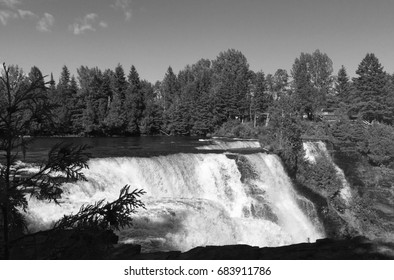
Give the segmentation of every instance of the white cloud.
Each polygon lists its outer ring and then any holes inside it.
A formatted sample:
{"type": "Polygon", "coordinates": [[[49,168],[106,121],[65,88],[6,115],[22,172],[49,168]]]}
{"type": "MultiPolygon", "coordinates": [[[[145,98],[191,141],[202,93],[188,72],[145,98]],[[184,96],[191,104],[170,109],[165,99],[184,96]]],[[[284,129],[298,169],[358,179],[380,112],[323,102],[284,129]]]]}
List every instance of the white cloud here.
{"type": "Polygon", "coordinates": [[[3,25],[6,25],[9,19],[19,19],[17,18],[24,19],[38,19],[39,17],[31,11],[27,10],[18,9],[17,7],[21,4],[21,0],[0,0],[0,6],[4,6],[7,8],[4,10],[0,10],[0,20],[3,25]]]}
{"type": "Polygon", "coordinates": [[[132,10],[131,6],[132,0],[115,0],[115,3],[112,5],[111,6],[116,9],[121,10],[123,11],[125,16],[125,20],[128,21],[131,19],[132,15],[132,10]]]}
{"type": "Polygon", "coordinates": [[[39,20],[36,26],[37,30],[41,31],[42,32],[50,32],[51,30],[51,28],[54,24],[55,19],[54,18],[51,14],[45,12],[44,17],[43,17],[39,20]]]}
{"type": "Polygon", "coordinates": [[[86,20],[90,20],[94,21],[98,16],[98,15],[94,13],[89,13],[91,14],[87,14],[85,17],[86,20]]]}
{"type": "Polygon", "coordinates": [[[95,20],[98,16],[98,15],[94,13],[90,13],[90,14],[85,15],[85,17],[81,19],[76,19],[76,21],[71,25],[70,26],[70,30],[76,35],[82,34],[86,31],[90,30],[91,31],[95,31],[95,29],[93,26],[94,22],[95,24],[95,20]]]}
{"type": "Polygon", "coordinates": [[[18,14],[12,11],[6,10],[0,10],[0,20],[3,25],[6,25],[9,19],[16,18],[18,18],[18,14]]]}
{"type": "Polygon", "coordinates": [[[72,31],[75,35],[79,35],[84,33],[86,31],[96,31],[97,26],[101,26],[99,27],[104,28],[108,27],[108,23],[101,20],[98,24],[97,21],[98,15],[94,13],[90,13],[81,18],[76,19],[74,23],[73,24],[69,26],[70,31],[72,31]]]}
{"type": "Polygon", "coordinates": [[[0,4],[2,4],[8,7],[8,8],[15,9],[16,9],[16,6],[20,4],[20,0],[0,0],[0,4]]]}
{"type": "Polygon", "coordinates": [[[99,27],[106,28],[108,27],[108,23],[103,21],[100,21],[99,25],[101,26],[99,27]]]}
{"type": "Polygon", "coordinates": [[[18,9],[19,16],[23,19],[35,19],[39,18],[36,14],[28,10],[24,10],[18,9]]]}

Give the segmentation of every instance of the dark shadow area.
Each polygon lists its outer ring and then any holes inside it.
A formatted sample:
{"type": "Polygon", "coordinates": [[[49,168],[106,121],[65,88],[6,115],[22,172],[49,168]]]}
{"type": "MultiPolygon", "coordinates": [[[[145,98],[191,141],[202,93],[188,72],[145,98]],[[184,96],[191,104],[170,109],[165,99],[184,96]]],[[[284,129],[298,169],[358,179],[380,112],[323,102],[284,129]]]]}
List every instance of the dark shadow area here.
{"type": "Polygon", "coordinates": [[[134,226],[115,233],[113,231],[97,229],[50,230],[37,232],[32,234],[25,235],[12,241],[10,248],[10,259],[19,260],[30,260],[61,259],[65,260],[84,259],[109,259],[111,255],[115,256],[120,253],[124,254],[128,254],[144,251],[172,251],[177,249],[161,238],[169,233],[177,233],[182,227],[182,213],[177,213],[169,211],[169,215],[159,221],[150,221],[143,217],[134,219],[134,226]],[[119,240],[126,240],[129,236],[136,240],[133,244],[125,244],[119,243],[119,240]]]}
{"type": "Polygon", "coordinates": [[[120,254],[116,255],[117,259],[156,260],[351,260],[394,259],[394,243],[373,242],[363,237],[354,237],[356,238],[341,240],[323,239],[319,240],[315,243],[303,243],[280,247],[270,248],[268,247],[262,248],[245,245],[212,246],[202,247],[198,247],[184,253],[176,252],[161,252],[145,254],[140,254],[136,253],[130,254],[120,254]]]}

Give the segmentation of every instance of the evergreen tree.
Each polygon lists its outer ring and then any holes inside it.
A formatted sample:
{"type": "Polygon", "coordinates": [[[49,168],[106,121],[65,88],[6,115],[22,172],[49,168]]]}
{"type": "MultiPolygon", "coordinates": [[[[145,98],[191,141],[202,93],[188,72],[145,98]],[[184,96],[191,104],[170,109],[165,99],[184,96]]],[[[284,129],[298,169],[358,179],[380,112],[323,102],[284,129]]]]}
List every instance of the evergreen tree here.
{"type": "Polygon", "coordinates": [[[127,125],[126,130],[127,133],[133,135],[140,135],[140,124],[144,108],[144,104],[143,95],[141,88],[140,79],[135,67],[132,64],[128,78],[128,87],[127,91],[124,105],[124,109],[126,114],[127,125]]]}
{"type": "Polygon", "coordinates": [[[173,103],[177,102],[177,100],[179,96],[179,90],[180,90],[178,81],[176,75],[175,75],[171,66],[170,65],[161,84],[161,91],[163,99],[163,108],[165,112],[170,108],[173,103]]]}
{"type": "Polygon", "coordinates": [[[351,85],[349,78],[346,71],[345,67],[342,65],[338,72],[338,73],[335,84],[335,89],[332,93],[327,96],[327,108],[332,110],[336,110],[341,107],[346,107],[350,103],[351,85]]]}
{"type": "Polygon", "coordinates": [[[106,69],[103,74],[102,77],[101,90],[100,88],[101,96],[100,107],[101,109],[99,119],[99,124],[100,128],[104,133],[105,131],[105,118],[106,118],[108,114],[110,109],[111,101],[114,95],[113,92],[113,87],[112,87],[114,75],[113,71],[109,69],[106,69]]]}
{"type": "Polygon", "coordinates": [[[162,96],[163,116],[164,128],[168,133],[173,134],[175,133],[174,128],[178,124],[172,123],[178,119],[177,117],[180,103],[180,89],[178,80],[171,67],[169,67],[161,84],[161,89],[160,89],[162,96]]]}
{"type": "Polygon", "coordinates": [[[70,73],[67,66],[63,66],[62,70],[57,87],[54,98],[54,104],[58,107],[55,111],[56,120],[56,125],[57,133],[62,134],[62,135],[71,133],[72,129],[72,119],[71,112],[73,108],[73,98],[72,93],[70,89],[71,84],[71,80],[70,73]]]}
{"type": "Polygon", "coordinates": [[[126,79],[123,68],[119,63],[118,66],[115,68],[113,86],[113,94],[108,113],[104,121],[104,124],[107,132],[111,135],[123,135],[125,131],[127,124],[126,114],[124,106],[125,98],[128,85],[126,79]]]}
{"type": "Polygon", "coordinates": [[[206,59],[202,59],[192,66],[193,80],[193,90],[196,92],[193,96],[193,101],[190,106],[191,106],[190,111],[192,113],[190,119],[190,133],[194,135],[205,135],[210,132],[212,132],[214,128],[213,108],[212,95],[211,97],[212,87],[212,76],[213,70],[211,66],[211,62],[206,59]]]}
{"type": "Polygon", "coordinates": [[[107,98],[102,92],[102,74],[100,70],[96,68],[89,70],[89,81],[88,87],[84,94],[85,108],[83,112],[83,127],[84,133],[89,134],[101,134],[100,125],[103,120],[105,116],[107,103],[107,98]]]}
{"type": "Polygon", "coordinates": [[[254,90],[252,102],[252,107],[253,117],[255,125],[256,125],[257,119],[262,119],[264,113],[268,113],[268,109],[272,104],[272,100],[273,102],[272,96],[267,90],[267,86],[264,73],[260,71],[256,73],[255,77],[254,86],[254,90]]]}
{"type": "MultiPolygon", "coordinates": [[[[55,108],[51,108],[55,111],[56,107],[59,106],[56,102],[57,93],[56,92],[56,83],[54,80],[53,75],[51,72],[50,79],[50,80],[48,84],[48,88],[46,92],[47,98],[47,102],[49,102],[50,106],[55,108]]],[[[54,115],[54,119],[51,121],[45,121],[47,120],[42,121],[42,130],[40,131],[40,135],[52,135],[57,132],[55,131],[58,129],[54,126],[56,126],[56,119],[57,119],[54,115]]]]}
{"type": "Polygon", "coordinates": [[[82,124],[82,111],[83,113],[82,107],[83,109],[82,99],[79,93],[79,87],[77,83],[76,79],[73,75],[71,78],[70,85],[70,90],[72,99],[72,103],[70,112],[70,116],[72,124],[71,133],[76,134],[77,134],[81,133],[82,129],[81,122],[82,124]]]}
{"type": "Polygon", "coordinates": [[[118,95],[123,103],[125,99],[126,93],[128,86],[126,79],[125,73],[123,69],[122,65],[118,64],[116,68],[115,67],[114,78],[114,93],[118,95]]]}
{"type": "Polygon", "coordinates": [[[392,113],[388,101],[389,96],[386,90],[387,81],[387,76],[377,58],[373,53],[368,53],[359,65],[356,73],[358,77],[354,79],[355,91],[353,95],[353,109],[365,120],[371,122],[374,120],[381,122],[392,123],[392,113]]]}
{"type": "Polygon", "coordinates": [[[338,95],[339,99],[344,101],[347,99],[347,95],[349,92],[349,87],[350,85],[349,78],[346,71],[345,67],[342,65],[338,72],[337,80],[335,85],[335,89],[338,95]]]}
{"type": "Polygon", "coordinates": [[[141,83],[141,92],[143,93],[145,104],[140,126],[140,130],[142,134],[151,135],[155,135],[160,133],[161,126],[162,122],[162,109],[158,103],[158,99],[156,95],[157,93],[152,85],[148,82],[143,80],[141,83]]]}
{"type": "MultiPolygon", "coordinates": [[[[34,94],[41,95],[46,95],[46,89],[43,75],[39,68],[35,66],[34,65],[28,75],[28,78],[32,81],[36,80],[40,84],[38,84],[37,88],[34,89],[34,94]]],[[[30,125],[29,129],[24,133],[31,135],[36,135],[42,132],[43,130],[44,134],[46,129],[45,125],[46,119],[44,118],[40,118],[38,115],[37,117],[30,125]]],[[[41,104],[41,106],[50,106],[48,100],[46,99],[41,101],[41,102],[45,102],[45,104],[41,104]]],[[[28,106],[33,106],[35,105],[29,103],[28,106]]],[[[26,117],[30,117],[29,114],[26,114],[26,117]]]]}
{"type": "Polygon", "coordinates": [[[62,194],[61,183],[69,180],[84,179],[81,169],[86,166],[86,154],[83,147],[78,148],[73,146],[57,145],[51,149],[47,163],[38,166],[39,172],[32,174],[26,174],[24,167],[15,165],[19,151],[26,152],[27,146],[32,140],[24,137],[33,122],[45,118],[51,119],[51,106],[47,107],[46,83],[36,67],[27,78],[20,69],[15,67],[7,67],[3,64],[3,73],[0,79],[0,151],[5,156],[0,159],[0,211],[3,221],[3,228],[1,233],[4,237],[5,258],[9,258],[9,233],[14,229],[24,223],[21,212],[26,211],[29,197],[52,201],[57,201],[62,194]],[[56,171],[58,175],[53,176],[56,171]]]}

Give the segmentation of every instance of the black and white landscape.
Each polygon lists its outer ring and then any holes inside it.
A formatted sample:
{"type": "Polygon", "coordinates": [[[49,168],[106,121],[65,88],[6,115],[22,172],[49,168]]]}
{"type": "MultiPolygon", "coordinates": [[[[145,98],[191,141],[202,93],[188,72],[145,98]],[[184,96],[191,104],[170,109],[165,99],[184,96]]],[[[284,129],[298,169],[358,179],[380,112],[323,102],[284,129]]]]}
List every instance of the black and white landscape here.
{"type": "Polygon", "coordinates": [[[394,253],[394,58],[392,37],[391,22],[394,1],[371,1],[238,1],[232,0],[192,1],[114,0],[108,1],[0,0],[0,57],[2,64],[0,83],[0,252],[3,259],[394,259],[394,253]]]}

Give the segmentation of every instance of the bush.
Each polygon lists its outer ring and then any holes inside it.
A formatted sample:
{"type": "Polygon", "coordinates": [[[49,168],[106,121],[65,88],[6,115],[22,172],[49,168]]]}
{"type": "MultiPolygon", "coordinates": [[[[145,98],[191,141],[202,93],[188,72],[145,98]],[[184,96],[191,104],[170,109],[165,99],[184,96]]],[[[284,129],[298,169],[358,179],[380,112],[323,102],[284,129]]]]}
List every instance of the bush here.
{"type": "Polygon", "coordinates": [[[302,125],[303,136],[314,139],[325,139],[329,138],[328,124],[324,122],[318,122],[304,121],[303,120],[302,125]]]}
{"type": "Polygon", "coordinates": [[[249,123],[242,123],[238,120],[232,120],[225,122],[217,131],[212,134],[215,136],[227,137],[246,138],[257,138],[258,134],[258,129],[253,127],[253,124],[248,122],[249,123]]]}
{"type": "Polygon", "coordinates": [[[300,161],[298,166],[297,179],[298,182],[303,185],[327,198],[330,197],[335,196],[338,194],[341,187],[341,182],[337,175],[335,168],[331,162],[327,158],[323,157],[319,157],[316,159],[316,163],[311,163],[304,160],[300,161]]]}
{"type": "Polygon", "coordinates": [[[388,125],[378,124],[377,123],[367,127],[365,134],[365,150],[363,151],[367,156],[370,163],[375,166],[388,166],[393,163],[394,157],[394,128],[388,125]]]}

